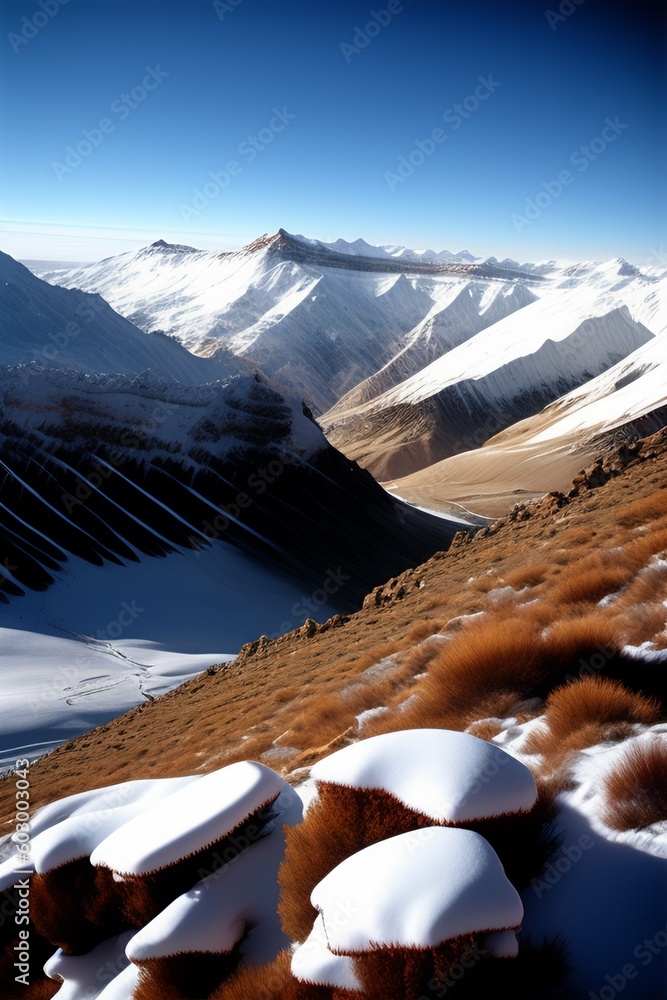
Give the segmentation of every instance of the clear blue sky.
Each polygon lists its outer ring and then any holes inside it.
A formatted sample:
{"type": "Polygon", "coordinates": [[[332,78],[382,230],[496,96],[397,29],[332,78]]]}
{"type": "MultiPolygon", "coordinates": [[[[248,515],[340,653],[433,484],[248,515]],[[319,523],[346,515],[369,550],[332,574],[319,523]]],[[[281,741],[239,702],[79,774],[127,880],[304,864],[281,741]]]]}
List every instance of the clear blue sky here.
{"type": "Polygon", "coordinates": [[[666,163],[664,4],[646,0],[499,0],[468,3],[451,0],[377,0],[376,4],[330,0],[70,0],[4,0],[1,17],[2,249],[20,258],[97,259],[161,239],[208,248],[232,249],[278,227],[324,240],[364,238],[369,241],[529,259],[626,257],[643,262],[657,249],[667,257],[664,186],[666,163]],[[232,161],[236,164],[225,188],[210,178],[232,161]]]}

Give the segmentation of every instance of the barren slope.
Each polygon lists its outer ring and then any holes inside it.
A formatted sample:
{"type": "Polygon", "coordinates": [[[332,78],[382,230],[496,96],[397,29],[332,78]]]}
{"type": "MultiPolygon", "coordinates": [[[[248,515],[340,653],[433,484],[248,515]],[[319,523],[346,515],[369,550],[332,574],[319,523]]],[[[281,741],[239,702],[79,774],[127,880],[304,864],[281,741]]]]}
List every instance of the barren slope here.
{"type": "MultiPolygon", "coordinates": [[[[534,597],[549,593],[545,581],[562,575],[592,548],[616,548],[637,538],[637,527],[623,527],[624,505],[641,500],[664,504],[667,481],[667,434],[666,430],[638,444],[616,450],[606,462],[606,472],[598,465],[582,480],[571,498],[548,496],[534,506],[517,511],[479,533],[468,544],[456,545],[372,592],[356,614],[335,617],[324,624],[309,623],[277,640],[262,638],[243,649],[237,660],[201,675],[152,703],[141,705],[112,722],[62,746],[32,766],[31,785],[34,806],[86,788],[132,778],[204,772],[236,760],[259,758],[285,772],[319,758],[329,746],[355,738],[358,712],[387,703],[393,692],[410,690],[416,670],[408,667],[385,676],[390,690],[383,690],[382,667],[366,675],[366,684],[352,690],[367,669],[437,631],[456,632],[458,617],[493,607],[486,593],[504,585],[510,575],[540,580],[534,597]],[[279,739],[289,729],[289,740],[279,739]]],[[[9,821],[14,792],[11,780],[0,785],[0,805],[4,825],[9,821]]],[[[656,516],[647,516],[640,531],[649,533],[656,516]]]]}

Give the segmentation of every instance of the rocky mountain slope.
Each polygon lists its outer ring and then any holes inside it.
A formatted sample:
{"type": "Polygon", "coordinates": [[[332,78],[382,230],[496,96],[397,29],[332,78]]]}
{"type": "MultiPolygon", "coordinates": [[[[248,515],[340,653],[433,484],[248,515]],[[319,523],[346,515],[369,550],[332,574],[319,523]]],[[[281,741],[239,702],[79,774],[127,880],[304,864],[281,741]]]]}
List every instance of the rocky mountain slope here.
{"type": "MultiPolygon", "coordinates": [[[[660,783],[664,776],[667,694],[662,670],[666,660],[667,436],[664,432],[613,450],[580,475],[569,492],[516,508],[506,517],[368,593],[360,612],[309,623],[277,640],[261,637],[243,650],[240,657],[54,751],[30,768],[31,809],[64,796],[128,779],[206,774],[252,758],[286,777],[309,805],[301,832],[289,833],[284,873],[280,877],[282,918],[290,928],[306,905],[293,868],[316,880],[338,863],[322,838],[335,819],[322,790],[308,781],[309,768],[337,751],[382,733],[418,729],[465,730],[523,760],[537,780],[543,811],[521,829],[523,876],[510,867],[520,858],[510,851],[504,864],[521,891],[523,912],[517,957],[497,969],[518,996],[534,996],[536,974],[545,978],[541,995],[568,998],[597,993],[623,972],[625,995],[636,1000],[658,1000],[665,979],[664,949],[657,947],[665,885],[664,830],[667,814],[660,783]],[[550,810],[555,810],[557,842],[539,840],[550,810]],[[643,940],[656,947],[649,962],[636,946],[643,940]],[[101,781],[99,760],[109,761],[106,776],[101,781]]],[[[188,979],[172,980],[173,998],[205,994],[224,1000],[262,993],[269,999],[312,997],[314,987],[297,985],[306,967],[281,956],[272,964],[231,974],[222,957],[205,972],[193,956],[188,979]]],[[[16,782],[10,774],[0,786],[5,831],[12,830],[16,782]]],[[[476,974],[465,972],[457,988],[474,997],[487,968],[483,962],[476,974]]],[[[343,851],[354,850],[354,825],[348,811],[337,841],[343,851]]],[[[459,959],[459,952],[448,952],[448,964],[437,966],[442,984],[459,959]]],[[[384,815],[405,826],[405,814],[394,804],[384,815]]],[[[47,955],[48,947],[33,928],[35,953],[47,955]]],[[[55,985],[34,985],[34,996],[52,996],[55,985]]],[[[41,909],[35,915],[43,929],[50,925],[41,909]]],[[[384,996],[399,997],[395,984],[384,988],[384,996]]],[[[51,893],[65,892],[49,882],[51,893]]]]}
{"type": "MultiPolygon", "coordinates": [[[[413,363],[401,383],[396,381],[396,362],[352,390],[321,418],[326,433],[336,446],[371,470],[378,479],[386,481],[414,473],[444,459],[476,447],[515,422],[539,413],[544,407],[603,374],[657,337],[664,343],[667,282],[663,276],[643,275],[619,260],[590,268],[558,271],[530,302],[476,334],[445,350],[427,366],[415,371],[413,363]]],[[[660,406],[660,393],[646,404],[660,406]]]]}
{"type": "Polygon", "coordinates": [[[69,271],[47,273],[50,282],[101,294],[118,311],[146,331],[157,329],[173,334],[198,355],[217,356],[224,348],[255,364],[280,385],[303,396],[316,413],[327,409],[357,383],[371,376],[406,346],[417,326],[470,287],[474,303],[460,315],[453,337],[463,339],[493,321],[494,313],[480,316],[496,298],[501,307],[495,319],[523,305],[527,297],[515,291],[517,285],[538,285],[542,279],[534,273],[508,269],[496,264],[447,263],[396,258],[376,247],[377,256],[348,252],[280,230],[276,235],[261,237],[239,252],[218,254],[158,242],[146,248],[69,271]]]}

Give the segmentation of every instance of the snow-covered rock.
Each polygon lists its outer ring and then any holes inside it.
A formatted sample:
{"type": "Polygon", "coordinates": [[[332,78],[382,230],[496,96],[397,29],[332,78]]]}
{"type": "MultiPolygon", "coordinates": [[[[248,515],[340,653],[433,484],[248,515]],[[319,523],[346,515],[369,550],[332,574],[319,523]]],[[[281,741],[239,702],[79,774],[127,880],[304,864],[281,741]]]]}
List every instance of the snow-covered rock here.
{"type": "Polygon", "coordinates": [[[267,806],[290,787],[276,772],[257,762],[245,761],[232,764],[210,773],[183,787],[130,820],[103,840],[91,854],[91,864],[106,867],[121,875],[144,875],[158,871],[218,841],[263,807],[267,806]]]}
{"type": "Polygon", "coordinates": [[[277,910],[279,895],[277,877],[285,846],[285,827],[301,822],[302,810],[300,797],[288,785],[275,804],[279,814],[278,826],[171,903],[133,937],[127,946],[126,952],[131,962],[140,963],[182,953],[202,952],[218,954],[231,952],[235,945],[244,938],[241,949],[244,959],[251,964],[259,965],[270,961],[290,943],[281,928],[277,910]]]}
{"type": "Polygon", "coordinates": [[[358,954],[384,947],[429,948],[464,934],[516,929],[522,924],[523,908],[519,895],[507,878],[499,858],[486,840],[471,830],[430,827],[381,841],[345,859],[316,886],[311,894],[311,903],[320,911],[330,950],[342,954],[358,954]]]}
{"type": "Polygon", "coordinates": [[[322,914],[318,914],[308,938],[294,950],[291,962],[291,972],[299,981],[317,985],[334,987],[354,992],[361,992],[362,988],[355,971],[352,959],[348,956],[335,954],[329,950],[322,914]]]}
{"type": "Polygon", "coordinates": [[[86,811],[79,809],[76,813],[37,834],[31,841],[31,856],[37,873],[43,873],[79,858],[89,857],[98,845],[119,828],[157,803],[188,785],[200,779],[195,775],[186,777],[148,780],[140,783],[147,786],[141,795],[132,794],[138,789],[129,788],[127,804],[112,804],[122,799],[122,790],[118,787],[107,796],[107,806],[103,795],[91,796],[97,807],[86,811]]]}
{"type": "Polygon", "coordinates": [[[384,734],[350,744],[314,765],[310,775],[317,781],[363,789],[380,789],[391,794],[404,805],[438,822],[459,823],[531,810],[537,798],[536,784],[531,772],[525,765],[499,747],[467,733],[437,729],[416,729],[384,734]]]}
{"type": "Polygon", "coordinates": [[[103,995],[106,1000],[126,998],[132,995],[129,991],[130,983],[137,983],[134,971],[124,977],[123,987],[128,987],[128,992],[124,993],[119,992],[119,977],[129,967],[129,960],[125,954],[125,947],[131,936],[131,932],[126,932],[118,936],[105,941],[84,955],[67,955],[59,948],[44,966],[44,971],[49,978],[63,983],[56,995],[60,1000],[95,1000],[103,995]]]}

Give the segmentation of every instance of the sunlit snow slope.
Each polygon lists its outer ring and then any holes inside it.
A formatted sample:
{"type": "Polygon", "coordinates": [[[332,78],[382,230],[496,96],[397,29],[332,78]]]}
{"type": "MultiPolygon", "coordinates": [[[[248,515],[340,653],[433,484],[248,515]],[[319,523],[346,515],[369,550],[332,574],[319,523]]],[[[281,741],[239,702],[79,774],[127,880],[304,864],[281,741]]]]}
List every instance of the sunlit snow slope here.
{"type": "Polygon", "coordinates": [[[55,339],[79,301],[88,306],[92,297],[45,284],[8,258],[1,259],[13,305],[0,342],[0,490],[0,636],[2,665],[0,748],[62,740],[221,659],[262,633],[275,634],[356,606],[371,587],[447,545],[458,524],[419,515],[387,495],[371,478],[330,447],[300,400],[283,397],[259,374],[211,380],[225,371],[216,361],[194,357],[168,337],[144,335],[98,299],[94,317],[61,349],[55,339]],[[35,352],[27,363],[13,364],[22,343],[35,352]]]}
{"type": "Polygon", "coordinates": [[[128,253],[69,271],[47,273],[49,281],[101,294],[122,314],[145,330],[160,329],[175,335],[197,354],[214,355],[223,347],[256,364],[280,385],[300,394],[317,413],[330,408],[340,396],[387,364],[415,338],[416,327],[470,289],[471,304],[459,310],[457,321],[444,342],[459,342],[534,298],[527,289],[517,292],[515,286],[539,284],[541,276],[494,264],[399,257],[363,242],[326,244],[281,232],[272,237],[263,237],[237,253],[213,253],[158,242],[135,253],[128,253]]]}
{"type": "MultiPolygon", "coordinates": [[[[622,260],[555,270],[549,280],[531,290],[533,300],[469,338],[443,351],[432,363],[414,373],[409,365],[406,378],[399,382],[400,358],[346,395],[321,420],[330,441],[379,477],[386,481],[424,469],[444,459],[476,448],[504,428],[540,412],[545,406],[613,368],[641,348],[653,351],[652,342],[664,331],[667,277],[640,273],[622,260]]],[[[646,402],[656,407],[655,394],[646,402]]]]}

